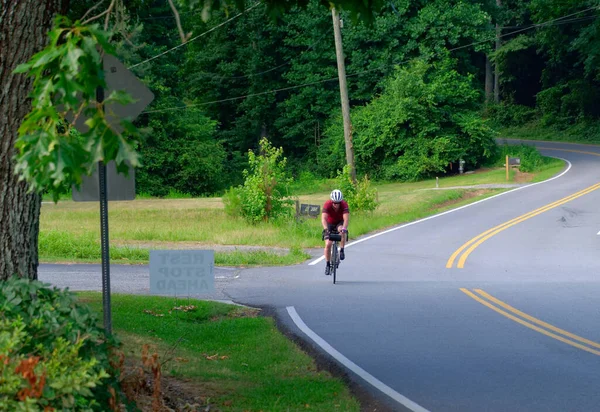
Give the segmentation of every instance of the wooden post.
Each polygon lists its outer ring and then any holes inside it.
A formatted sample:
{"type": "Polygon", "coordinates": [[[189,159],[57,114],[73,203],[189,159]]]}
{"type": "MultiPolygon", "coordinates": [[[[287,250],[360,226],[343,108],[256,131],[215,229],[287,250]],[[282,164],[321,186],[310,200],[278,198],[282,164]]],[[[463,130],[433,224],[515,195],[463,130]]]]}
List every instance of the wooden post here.
{"type": "Polygon", "coordinates": [[[506,159],[506,179],[508,182],[509,178],[509,157],[507,154],[506,159]]]}

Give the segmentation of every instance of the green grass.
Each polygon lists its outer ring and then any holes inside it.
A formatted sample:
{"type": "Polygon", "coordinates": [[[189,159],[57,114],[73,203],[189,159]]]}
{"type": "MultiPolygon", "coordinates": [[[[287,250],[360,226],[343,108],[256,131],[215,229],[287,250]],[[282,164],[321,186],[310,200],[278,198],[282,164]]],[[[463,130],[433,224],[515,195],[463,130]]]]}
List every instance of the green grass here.
{"type": "MultiPolygon", "coordinates": [[[[78,236],[66,231],[40,232],[39,252],[44,261],[53,263],[66,262],[95,263],[101,261],[101,251],[99,238],[92,233],[88,233],[78,236]]],[[[294,265],[307,259],[311,256],[299,248],[293,247],[286,253],[277,253],[261,250],[249,251],[215,252],[215,264],[222,266],[256,266],[260,265],[275,266],[294,265]]],[[[136,264],[147,264],[149,260],[149,248],[110,246],[111,263],[136,264]]],[[[151,249],[160,249],[160,245],[155,245],[151,249]]]]}
{"type": "MultiPolygon", "coordinates": [[[[110,202],[109,207],[111,261],[115,263],[148,263],[149,249],[217,249],[215,260],[217,265],[237,266],[262,265],[285,265],[299,263],[309,257],[302,249],[322,247],[321,226],[319,219],[288,220],[251,224],[240,218],[233,218],[225,215],[220,197],[196,199],[143,199],[130,202],[110,202]],[[245,246],[291,249],[288,254],[281,254],[274,250],[245,250],[245,246]],[[238,248],[235,252],[219,251],[217,245],[232,245],[238,248]]],[[[456,189],[446,190],[421,190],[435,188],[437,182],[433,179],[414,183],[389,183],[376,185],[380,206],[373,213],[351,213],[350,239],[378,230],[428,216],[442,210],[474,201],[498,192],[497,190],[456,189]]],[[[43,204],[40,222],[40,260],[47,262],[100,262],[100,239],[98,205],[93,202],[80,203],[65,201],[57,204],[43,204]]],[[[503,167],[478,172],[439,179],[440,188],[488,183],[507,183],[503,167]]],[[[526,176],[530,181],[544,179],[563,170],[562,161],[551,160],[539,173],[526,176]]],[[[328,190],[299,196],[300,202],[321,205],[328,196],[328,190]]]]}
{"type": "MultiPolygon", "coordinates": [[[[341,380],[333,377],[329,373],[317,370],[314,361],[278,331],[272,319],[257,315],[257,310],[212,302],[182,299],[124,295],[112,295],[112,310],[113,328],[117,336],[124,342],[126,354],[138,357],[143,344],[150,344],[152,351],[158,353],[166,374],[197,384],[197,395],[210,398],[210,402],[221,411],[298,411],[303,410],[334,411],[359,411],[359,404],[351,395],[341,380]],[[193,305],[197,308],[189,312],[176,311],[172,308],[183,305],[193,305]],[[206,358],[217,354],[213,361],[206,358]]],[[[89,304],[96,312],[101,312],[101,294],[90,292],[79,293],[80,299],[89,304]]]]}

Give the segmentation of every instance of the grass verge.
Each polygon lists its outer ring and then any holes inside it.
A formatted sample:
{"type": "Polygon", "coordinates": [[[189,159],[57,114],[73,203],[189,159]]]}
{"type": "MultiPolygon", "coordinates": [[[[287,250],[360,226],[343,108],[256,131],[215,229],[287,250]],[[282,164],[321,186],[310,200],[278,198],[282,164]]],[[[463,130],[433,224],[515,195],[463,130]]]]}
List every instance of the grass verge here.
{"type": "MultiPolygon", "coordinates": [[[[258,310],[213,302],[182,299],[125,295],[112,295],[113,328],[116,334],[123,342],[126,355],[139,358],[142,344],[151,344],[151,351],[159,354],[164,374],[185,383],[185,387],[178,387],[177,395],[181,397],[188,393],[192,401],[223,411],[293,411],[308,410],[331,411],[359,411],[359,404],[341,380],[332,376],[327,372],[318,370],[313,360],[278,331],[272,318],[258,316],[258,310]],[[190,305],[196,308],[186,311],[173,308],[190,305]]],[[[91,292],[78,293],[80,300],[88,304],[97,312],[101,312],[102,294],[91,292]]]]}
{"type": "Polygon", "coordinates": [[[520,126],[506,127],[499,127],[498,130],[501,137],[506,138],[553,141],[587,144],[600,144],[600,124],[582,123],[565,128],[561,128],[542,126],[538,119],[520,126]]]}
{"type": "MultiPolygon", "coordinates": [[[[285,220],[251,224],[242,219],[226,216],[220,198],[200,199],[138,200],[131,202],[110,202],[109,211],[112,263],[148,263],[149,249],[215,249],[216,265],[239,266],[264,265],[288,265],[302,262],[310,256],[303,249],[321,247],[321,227],[319,219],[285,220]],[[238,250],[226,252],[224,245],[238,250]]],[[[428,216],[450,207],[465,204],[495,194],[499,190],[464,189],[428,190],[436,187],[435,179],[413,183],[392,183],[376,185],[380,206],[373,213],[352,213],[350,228],[351,238],[428,216]]],[[[40,260],[46,262],[100,262],[99,222],[97,205],[90,203],[60,202],[43,205],[40,222],[40,260]]],[[[482,184],[507,183],[504,168],[494,168],[473,173],[439,179],[439,188],[445,188],[482,184]]],[[[513,175],[511,184],[520,176],[519,183],[543,180],[563,170],[563,162],[552,158],[538,173],[513,175]]],[[[299,196],[300,202],[320,205],[327,197],[328,191],[299,196]]]]}

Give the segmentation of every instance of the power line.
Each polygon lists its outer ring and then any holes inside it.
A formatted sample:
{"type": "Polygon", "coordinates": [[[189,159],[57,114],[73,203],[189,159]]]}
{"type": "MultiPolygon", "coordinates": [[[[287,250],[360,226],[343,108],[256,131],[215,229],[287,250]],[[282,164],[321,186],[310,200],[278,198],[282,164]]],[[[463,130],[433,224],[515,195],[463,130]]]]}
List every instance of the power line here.
{"type": "Polygon", "coordinates": [[[238,17],[248,12],[256,7],[262,3],[258,2],[254,4],[254,5],[216,26],[199,35],[192,38],[184,43],[178,45],[157,55],[145,60],[141,62],[128,67],[128,69],[131,69],[151,61],[168,53],[196,40],[201,37],[232,21],[238,17]]]}
{"type": "Polygon", "coordinates": [[[308,52],[316,46],[326,35],[322,35],[318,40],[305,50],[296,56],[295,57],[291,57],[279,65],[266,70],[246,75],[236,76],[218,76],[217,74],[205,72],[200,72],[200,74],[208,75],[212,75],[214,78],[218,78],[220,80],[235,80],[258,76],[274,71],[291,63],[294,58],[299,58],[303,55],[308,52]]]}
{"type": "MultiPolygon", "coordinates": [[[[551,25],[556,25],[568,23],[573,23],[590,20],[596,19],[599,15],[590,15],[592,16],[588,16],[558,21],[551,25]]],[[[513,29],[526,27],[527,28],[533,27],[530,25],[519,25],[515,26],[503,26],[500,28],[505,29],[513,29]]]]}
{"type": "MultiPolygon", "coordinates": [[[[182,106],[146,111],[143,113],[158,113],[178,110],[232,101],[274,93],[291,90],[299,88],[311,86],[327,82],[340,80],[337,77],[312,82],[263,92],[250,94],[224,99],[182,106]]],[[[495,40],[498,37],[505,37],[528,30],[535,28],[552,26],[554,22],[560,22],[557,24],[563,24],[562,20],[581,13],[600,8],[600,6],[596,6],[588,9],[542,23],[532,25],[526,28],[503,34],[479,41],[446,50],[450,52],[458,50],[495,40]]],[[[352,77],[375,71],[384,69],[393,66],[407,63],[414,59],[406,59],[406,60],[385,65],[381,67],[366,70],[349,74],[346,77],[352,77]]]]}

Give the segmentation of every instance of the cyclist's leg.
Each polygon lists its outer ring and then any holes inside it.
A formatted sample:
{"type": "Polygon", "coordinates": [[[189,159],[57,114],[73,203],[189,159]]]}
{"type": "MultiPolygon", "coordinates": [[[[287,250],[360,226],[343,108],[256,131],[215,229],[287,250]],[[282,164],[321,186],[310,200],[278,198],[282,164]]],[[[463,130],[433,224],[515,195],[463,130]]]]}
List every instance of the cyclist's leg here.
{"type": "Polygon", "coordinates": [[[325,240],[324,255],[326,262],[329,262],[331,251],[331,246],[332,242],[327,239],[325,240]]]}
{"type": "MultiPolygon", "coordinates": [[[[325,242],[324,255],[326,263],[325,274],[329,275],[330,260],[331,256],[331,251],[333,242],[326,238],[325,242]]],[[[335,225],[328,224],[328,231],[330,231],[335,230],[335,225]]]]}
{"type": "Polygon", "coordinates": [[[346,240],[346,238],[345,234],[342,233],[343,226],[343,222],[339,222],[341,223],[338,223],[337,228],[338,233],[342,234],[340,244],[340,248],[343,249],[344,249],[346,240]]]}

